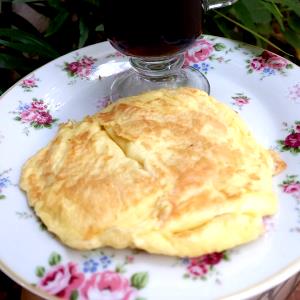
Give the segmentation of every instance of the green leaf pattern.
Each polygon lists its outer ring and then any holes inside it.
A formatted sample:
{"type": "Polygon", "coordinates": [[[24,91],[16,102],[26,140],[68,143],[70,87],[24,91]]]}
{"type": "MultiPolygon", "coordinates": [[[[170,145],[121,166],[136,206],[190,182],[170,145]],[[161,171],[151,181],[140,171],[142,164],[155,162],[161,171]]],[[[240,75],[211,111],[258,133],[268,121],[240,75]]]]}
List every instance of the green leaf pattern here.
{"type": "Polygon", "coordinates": [[[142,272],[140,273],[135,273],[131,278],[131,285],[136,288],[138,289],[142,289],[147,285],[149,278],[149,276],[147,272],[142,272]]]}
{"type": "Polygon", "coordinates": [[[44,276],[45,272],[45,268],[41,266],[40,266],[36,268],[36,273],[35,271],[36,275],[37,276],[42,278],[44,276]]]}
{"type": "Polygon", "coordinates": [[[50,266],[53,266],[59,264],[61,262],[61,258],[60,254],[59,254],[55,252],[53,252],[50,256],[48,262],[50,266]]]}

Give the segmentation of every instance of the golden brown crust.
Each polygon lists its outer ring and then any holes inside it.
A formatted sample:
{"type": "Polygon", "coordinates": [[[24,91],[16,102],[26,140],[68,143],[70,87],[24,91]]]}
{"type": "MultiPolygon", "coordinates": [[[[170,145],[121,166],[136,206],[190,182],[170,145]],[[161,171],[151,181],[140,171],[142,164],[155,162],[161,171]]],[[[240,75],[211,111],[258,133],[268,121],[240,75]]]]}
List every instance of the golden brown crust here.
{"type": "Polygon", "coordinates": [[[78,123],[69,123],[62,125],[55,139],[25,164],[21,178],[21,188],[27,192],[29,202],[50,231],[55,233],[65,244],[78,249],[91,249],[104,246],[111,246],[116,248],[135,247],[151,252],[170,255],[191,256],[227,249],[255,239],[263,232],[262,216],[276,213],[277,201],[272,189],[273,160],[269,152],[257,143],[237,114],[202,91],[190,88],[181,88],[176,90],[159,90],[123,99],[111,105],[101,112],[78,123]]]}
{"type": "Polygon", "coordinates": [[[279,153],[278,153],[273,150],[269,150],[270,154],[272,157],[274,165],[273,168],[273,175],[277,175],[286,169],[287,165],[284,160],[280,157],[279,153]]]}

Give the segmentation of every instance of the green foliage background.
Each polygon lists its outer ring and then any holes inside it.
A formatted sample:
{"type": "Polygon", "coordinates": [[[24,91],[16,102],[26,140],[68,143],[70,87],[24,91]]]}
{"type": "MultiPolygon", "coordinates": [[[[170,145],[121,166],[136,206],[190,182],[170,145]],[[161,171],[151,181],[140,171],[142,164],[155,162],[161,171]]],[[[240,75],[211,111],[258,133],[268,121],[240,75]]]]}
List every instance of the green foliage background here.
{"type": "MultiPolygon", "coordinates": [[[[57,57],[76,49],[106,40],[103,25],[103,0],[0,0],[1,9],[0,14],[0,94],[22,77],[31,71],[57,57]],[[42,30],[33,26],[30,21],[14,11],[14,6],[22,3],[28,5],[33,11],[47,21],[47,26],[42,30]]],[[[204,33],[231,38],[269,49],[299,64],[300,54],[300,0],[240,0],[230,7],[207,12],[204,33]]]]}

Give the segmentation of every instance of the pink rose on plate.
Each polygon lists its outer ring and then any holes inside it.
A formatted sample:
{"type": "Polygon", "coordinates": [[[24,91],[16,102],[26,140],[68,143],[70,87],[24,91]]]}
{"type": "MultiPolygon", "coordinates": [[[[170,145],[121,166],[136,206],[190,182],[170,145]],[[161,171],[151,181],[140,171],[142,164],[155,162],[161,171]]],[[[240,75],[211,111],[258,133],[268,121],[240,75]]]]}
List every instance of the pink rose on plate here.
{"type": "Polygon", "coordinates": [[[111,271],[107,271],[93,274],[88,280],[86,280],[83,286],[80,291],[81,293],[81,299],[86,300],[96,300],[100,299],[113,300],[131,300],[135,299],[136,295],[136,290],[130,286],[128,279],[124,278],[118,273],[111,271]]]}
{"type": "Polygon", "coordinates": [[[51,123],[53,120],[52,116],[48,113],[50,112],[44,111],[39,111],[36,115],[34,120],[36,123],[41,125],[46,124],[51,124],[51,123]]]}
{"type": "Polygon", "coordinates": [[[37,115],[37,112],[35,110],[29,109],[27,110],[25,110],[20,113],[20,117],[23,122],[31,122],[35,120],[37,115]]]}
{"type": "Polygon", "coordinates": [[[24,79],[22,82],[22,86],[31,87],[35,87],[36,85],[36,80],[31,78],[27,79],[24,79]]]}
{"type": "Polygon", "coordinates": [[[208,254],[203,256],[202,258],[204,263],[208,265],[215,265],[219,263],[223,258],[223,253],[215,252],[214,253],[208,254]]]}
{"type": "Polygon", "coordinates": [[[299,193],[300,191],[300,183],[295,182],[293,183],[287,184],[283,186],[283,191],[286,193],[292,194],[293,193],[299,193]]]}
{"type": "Polygon", "coordinates": [[[188,266],[187,268],[189,273],[194,276],[204,276],[208,271],[208,267],[203,263],[191,262],[188,266]]]}
{"type": "Polygon", "coordinates": [[[252,60],[250,63],[251,68],[258,71],[264,68],[265,66],[265,60],[261,57],[257,57],[253,59],[252,60]]]}
{"type": "Polygon", "coordinates": [[[278,70],[282,69],[286,67],[288,63],[287,60],[281,57],[276,54],[269,51],[264,51],[261,56],[266,62],[266,66],[270,67],[270,68],[278,70]]]}
{"type": "Polygon", "coordinates": [[[287,146],[294,148],[300,147],[300,134],[298,131],[297,133],[293,133],[287,136],[285,140],[284,139],[284,144],[287,146]]]}
{"type": "Polygon", "coordinates": [[[271,68],[278,70],[280,70],[286,67],[288,63],[287,62],[285,59],[279,56],[274,56],[270,58],[266,61],[267,66],[269,66],[271,68]]]}
{"type": "Polygon", "coordinates": [[[249,103],[249,99],[242,97],[238,97],[234,98],[236,104],[239,105],[244,105],[249,103]]]}
{"type": "Polygon", "coordinates": [[[82,283],[84,279],[84,274],[77,272],[77,266],[73,263],[69,263],[66,265],[59,265],[54,268],[43,277],[38,285],[42,289],[52,295],[66,299],[70,299],[72,292],[78,288],[82,283]]]}
{"type": "Polygon", "coordinates": [[[34,109],[43,111],[44,110],[47,108],[47,104],[46,106],[42,100],[34,100],[36,101],[32,101],[31,106],[34,109]]]}
{"type": "Polygon", "coordinates": [[[92,66],[94,64],[94,60],[92,58],[85,56],[80,60],[80,63],[85,66],[92,66]]]}
{"type": "Polygon", "coordinates": [[[264,60],[268,61],[267,60],[269,59],[277,56],[276,54],[266,50],[260,55],[264,60]]]}
{"type": "Polygon", "coordinates": [[[84,66],[86,67],[82,68],[80,72],[78,72],[78,75],[81,77],[86,77],[90,75],[92,71],[92,68],[89,66],[84,66]]]}
{"type": "Polygon", "coordinates": [[[186,51],[185,55],[185,59],[187,63],[196,63],[200,61],[204,61],[205,60],[210,56],[214,49],[213,46],[213,44],[208,41],[204,39],[201,39],[195,43],[193,47],[186,51]]]}
{"type": "Polygon", "coordinates": [[[77,62],[68,63],[66,67],[67,67],[67,70],[73,74],[74,74],[78,73],[82,71],[82,65],[81,63],[76,61],[77,62]]]}

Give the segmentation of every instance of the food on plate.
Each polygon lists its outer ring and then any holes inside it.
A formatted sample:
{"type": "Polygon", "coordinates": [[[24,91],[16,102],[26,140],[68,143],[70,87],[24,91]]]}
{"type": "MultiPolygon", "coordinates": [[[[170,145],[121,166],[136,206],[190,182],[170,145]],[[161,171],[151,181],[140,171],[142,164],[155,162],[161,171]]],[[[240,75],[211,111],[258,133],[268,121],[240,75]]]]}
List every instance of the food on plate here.
{"type": "Polygon", "coordinates": [[[231,248],[256,239],[264,232],[263,217],[275,214],[278,206],[276,195],[272,189],[272,177],[275,163],[270,152],[262,147],[254,138],[241,118],[230,108],[198,89],[186,88],[154,90],[140,95],[122,99],[110,105],[102,111],[79,122],[70,121],[61,125],[56,137],[44,148],[26,162],[22,170],[20,186],[27,193],[28,201],[47,228],[68,246],[78,249],[93,249],[106,246],[117,248],[138,248],[153,253],[180,256],[195,256],[231,248]]]}
{"type": "Polygon", "coordinates": [[[269,150],[270,153],[272,157],[274,163],[273,170],[273,175],[276,175],[280,173],[284,170],[285,170],[287,166],[285,162],[281,159],[279,154],[273,150],[269,150]]]}

